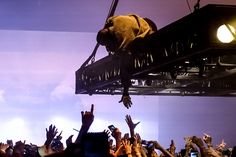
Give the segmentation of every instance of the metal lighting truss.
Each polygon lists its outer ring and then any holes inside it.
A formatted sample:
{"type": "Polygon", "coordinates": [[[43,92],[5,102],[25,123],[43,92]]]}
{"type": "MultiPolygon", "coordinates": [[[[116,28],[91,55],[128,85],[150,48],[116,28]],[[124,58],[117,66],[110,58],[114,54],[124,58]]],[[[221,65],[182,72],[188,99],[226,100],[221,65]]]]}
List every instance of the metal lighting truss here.
{"type": "MultiPolygon", "coordinates": [[[[129,95],[166,95],[197,96],[236,96],[236,39],[229,43],[223,43],[216,37],[217,29],[222,25],[224,25],[236,28],[236,6],[228,5],[221,5],[209,4],[180,19],[179,20],[164,27],[141,41],[135,49],[138,53],[123,53],[116,55],[109,55],[101,59],[81,67],[76,72],[76,94],[122,94],[123,88],[121,81],[121,66],[125,65],[132,84],[129,90],[129,95]]],[[[235,34],[234,29],[230,30],[231,34],[235,39],[235,34]]]]}

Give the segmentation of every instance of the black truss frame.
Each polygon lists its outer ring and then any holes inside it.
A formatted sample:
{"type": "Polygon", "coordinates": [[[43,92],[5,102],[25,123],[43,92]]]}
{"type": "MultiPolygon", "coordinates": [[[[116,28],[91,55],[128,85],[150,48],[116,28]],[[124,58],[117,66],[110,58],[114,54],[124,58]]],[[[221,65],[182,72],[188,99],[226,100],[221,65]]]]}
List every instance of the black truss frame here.
{"type": "Polygon", "coordinates": [[[236,96],[236,41],[229,43],[220,43],[215,34],[218,27],[223,24],[229,23],[233,23],[232,19],[236,19],[236,6],[228,5],[218,5],[210,4],[161,29],[155,33],[149,36],[138,43],[136,48],[132,54],[125,52],[115,55],[107,56],[97,61],[82,67],[76,71],[76,94],[122,94],[123,88],[121,81],[121,67],[125,65],[132,84],[129,90],[129,95],[150,95],[195,96],[236,96]]]}

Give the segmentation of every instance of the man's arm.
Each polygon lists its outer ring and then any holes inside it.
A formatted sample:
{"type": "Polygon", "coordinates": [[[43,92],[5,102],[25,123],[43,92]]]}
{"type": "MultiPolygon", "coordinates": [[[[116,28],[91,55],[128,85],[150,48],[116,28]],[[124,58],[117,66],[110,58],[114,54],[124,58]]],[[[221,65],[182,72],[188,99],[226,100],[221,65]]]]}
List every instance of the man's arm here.
{"type": "Polygon", "coordinates": [[[77,144],[81,142],[81,139],[83,135],[87,133],[90,127],[94,120],[94,116],[93,113],[94,109],[94,105],[92,103],[91,108],[91,110],[89,111],[81,112],[82,121],[82,125],[81,127],[78,135],[75,142],[77,144]]]}

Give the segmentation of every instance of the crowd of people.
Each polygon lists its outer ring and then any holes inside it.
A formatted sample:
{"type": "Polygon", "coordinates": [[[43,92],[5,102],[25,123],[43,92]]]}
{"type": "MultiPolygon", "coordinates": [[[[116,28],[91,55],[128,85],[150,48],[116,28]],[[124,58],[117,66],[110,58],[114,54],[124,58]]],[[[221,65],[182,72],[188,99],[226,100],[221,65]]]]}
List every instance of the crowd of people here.
{"type": "Polygon", "coordinates": [[[72,139],[73,135],[67,138],[65,147],[61,141],[62,137],[62,132],[59,133],[55,125],[50,125],[46,130],[46,138],[45,142],[43,146],[39,146],[32,144],[26,144],[25,142],[19,141],[14,144],[12,140],[7,140],[6,143],[0,143],[0,157],[70,157],[160,157],[229,157],[236,157],[236,146],[232,148],[227,148],[226,144],[223,140],[219,145],[215,146],[212,145],[212,138],[209,134],[204,134],[203,137],[199,137],[193,136],[184,138],[185,142],[185,147],[180,152],[176,152],[176,148],[174,140],[170,140],[170,144],[169,148],[164,148],[158,141],[154,140],[147,141],[142,139],[140,135],[134,131],[139,122],[134,124],[130,115],[126,115],[125,120],[129,128],[130,132],[123,135],[120,130],[112,125],[108,127],[110,130],[104,130],[100,132],[88,132],[90,127],[94,120],[94,105],[91,105],[91,111],[81,111],[82,124],[77,137],[74,142],[72,139]]]}

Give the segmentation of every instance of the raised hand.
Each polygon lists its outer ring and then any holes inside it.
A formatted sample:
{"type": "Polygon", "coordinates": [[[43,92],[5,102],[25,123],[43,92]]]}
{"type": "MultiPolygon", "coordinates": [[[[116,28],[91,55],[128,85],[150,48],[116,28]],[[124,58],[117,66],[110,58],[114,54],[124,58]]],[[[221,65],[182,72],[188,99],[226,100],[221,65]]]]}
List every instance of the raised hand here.
{"type": "Polygon", "coordinates": [[[192,137],[192,142],[198,146],[200,151],[200,155],[203,157],[206,156],[206,149],[202,140],[202,139],[195,136],[192,137]]]}
{"type": "Polygon", "coordinates": [[[92,103],[90,111],[84,111],[86,112],[82,111],[81,113],[82,121],[82,125],[80,129],[79,133],[76,139],[75,143],[78,143],[76,144],[80,143],[81,139],[82,136],[87,133],[90,127],[94,120],[94,116],[93,114],[94,110],[94,106],[92,103]]]}
{"type": "Polygon", "coordinates": [[[154,148],[159,150],[163,147],[156,141],[149,141],[152,142],[154,144],[154,148]]]}
{"type": "Polygon", "coordinates": [[[203,143],[202,139],[195,136],[192,137],[192,142],[196,144],[199,148],[203,148],[204,147],[204,143],[203,143]]]}
{"type": "Polygon", "coordinates": [[[156,141],[149,141],[152,142],[154,144],[154,148],[159,150],[165,155],[163,156],[170,157],[174,157],[174,155],[173,155],[168,151],[166,151],[168,150],[164,148],[156,141]]]}
{"type": "Polygon", "coordinates": [[[130,115],[126,115],[126,119],[125,120],[129,127],[131,135],[131,137],[134,137],[134,130],[135,128],[140,122],[135,123],[134,124],[130,115]]]}
{"type": "Polygon", "coordinates": [[[6,150],[9,146],[9,144],[0,143],[0,151],[4,153],[5,153],[6,150]]]}
{"type": "Polygon", "coordinates": [[[126,120],[125,118],[127,125],[128,123],[129,128],[131,129],[135,129],[135,127],[141,122],[133,123],[132,119],[130,115],[126,115],[126,120]]]}
{"type": "Polygon", "coordinates": [[[222,152],[224,149],[226,145],[226,144],[223,139],[222,141],[218,146],[217,144],[216,150],[220,152],[222,152]]]}
{"type": "Polygon", "coordinates": [[[170,149],[169,147],[170,152],[174,157],[175,154],[176,147],[174,141],[174,140],[171,140],[170,149]]]}
{"type": "Polygon", "coordinates": [[[121,131],[117,128],[115,128],[113,132],[111,132],[112,137],[114,137],[116,139],[121,139],[121,131]]]}
{"type": "Polygon", "coordinates": [[[142,157],[142,148],[141,143],[138,142],[137,138],[134,138],[133,146],[132,147],[134,152],[137,157],[142,157]]]}
{"type": "Polygon", "coordinates": [[[190,146],[192,141],[192,137],[184,137],[185,143],[186,146],[190,146]]]}
{"type": "Polygon", "coordinates": [[[212,147],[212,137],[209,135],[205,133],[204,132],[203,140],[207,145],[208,147],[212,147]]]}
{"type": "Polygon", "coordinates": [[[104,130],[103,132],[107,134],[108,138],[110,138],[110,133],[112,133],[108,130],[104,130]]]}
{"type": "Polygon", "coordinates": [[[132,145],[129,140],[125,139],[123,141],[122,139],[122,144],[125,151],[127,155],[131,154],[132,152],[132,145]]]}
{"type": "Polygon", "coordinates": [[[52,141],[55,137],[58,132],[57,128],[56,127],[56,126],[51,124],[49,127],[49,129],[46,128],[46,139],[45,144],[47,148],[48,148],[48,147],[51,143],[52,141]]]}
{"type": "Polygon", "coordinates": [[[130,137],[129,133],[125,133],[122,139],[129,139],[130,137]]]}
{"type": "Polygon", "coordinates": [[[74,142],[72,142],[73,135],[71,135],[67,138],[66,143],[67,147],[74,142]]]}
{"type": "Polygon", "coordinates": [[[13,155],[20,156],[24,154],[25,140],[24,142],[18,141],[17,143],[16,141],[13,151],[13,155]]]}
{"type": "Polygon", "coordinates": [[[91,110],[89,111],[84,111],[86,112],[82,111],[81,113],[82,121],[82,125],[89,127],[90,127],[94,120],[94,116],[93,113],[94,109],[94,105],[92,103],[91,108],[91,110]]]}
{"type": "Polygon", "coordinates": [[[113,132],[111,134],[115,139],[116,144],[114,145],[116,145],[116,149],[120,149],[119,148],[121,145],[121,135],[122,137],[121,132],[118,128],[115,128],[113,132]]]}
{"type": "Polygon", "coordinates": [[[123,102],[124,106],[128,109],[130,108],[132,104],[131,97],[128,95],[124,95],[121,97],[121,101],[120,99],[119,103],[123,102]]]}
{"type": "Polygon", "coordinates": [[[135,136],[137,143],[140,143],[140,145],[142,140],[141,137],[139,133],[136,133],[135,136]]]}
{"type": "Polygon", "coordinates": [[[221,157],[221,156],[216,150],[211,147],[207,149],[205,149],[204,153],[206,157],[210,156],[209,157],[211,156],[212,157],[221,157]]]}
{"type": "Polygon", "coordinates": [[[62,131],[58,134],[60,135],[57,135],[56,139],[59,140],[63,139],[62,138],[61,133],[62,135],[62,131]]]}

